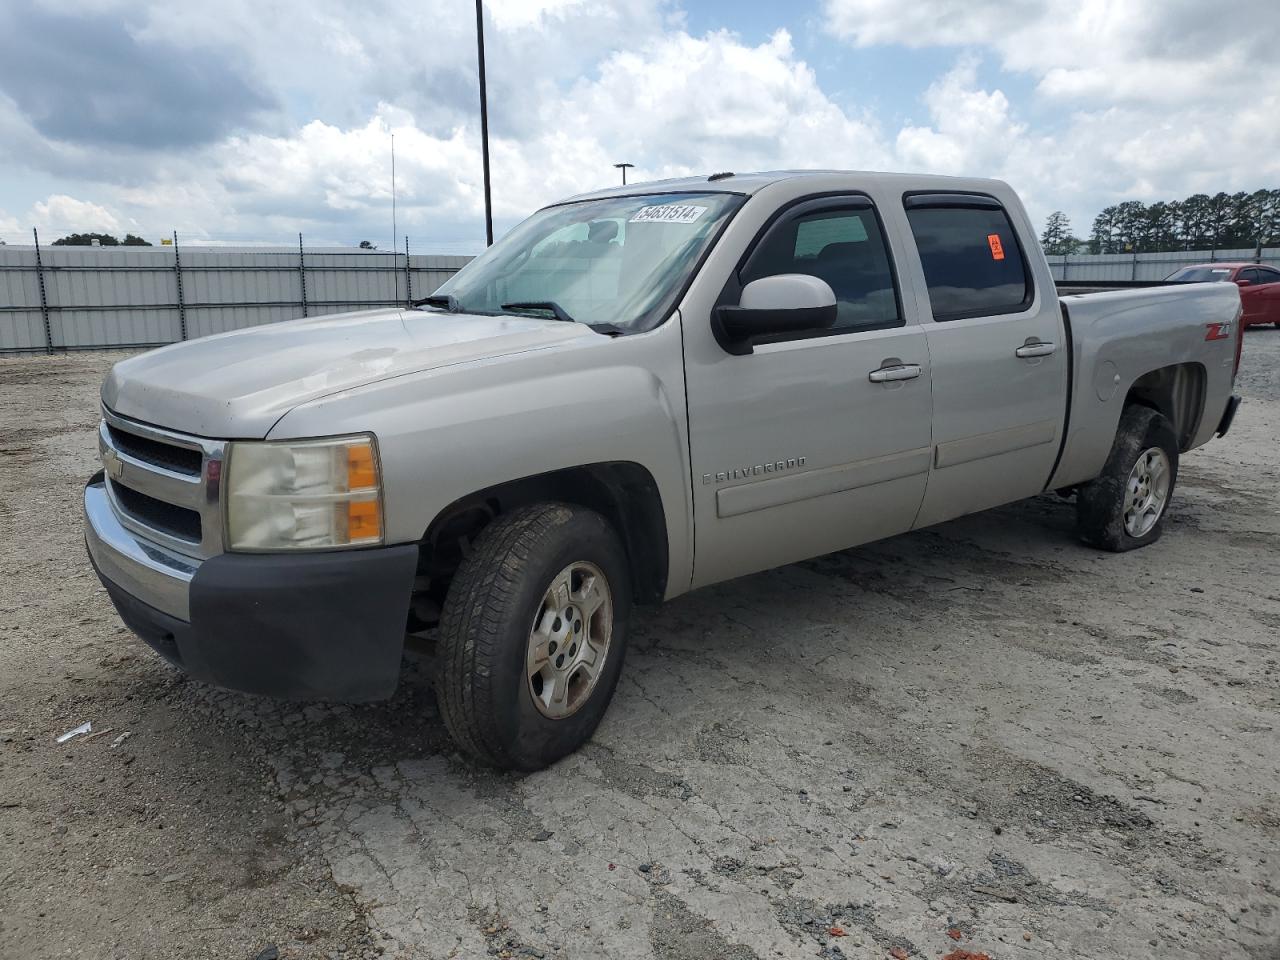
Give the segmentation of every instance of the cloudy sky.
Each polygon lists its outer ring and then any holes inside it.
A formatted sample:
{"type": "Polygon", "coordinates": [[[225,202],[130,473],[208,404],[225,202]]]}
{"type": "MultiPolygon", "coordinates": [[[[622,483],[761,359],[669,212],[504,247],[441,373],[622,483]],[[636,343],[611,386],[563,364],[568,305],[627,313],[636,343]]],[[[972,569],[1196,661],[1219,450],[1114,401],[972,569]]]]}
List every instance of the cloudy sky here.
{"type": "MultiPolygon", "coordinates": [[[[613,162],[632,161],[634,178],[795,167],[886,169],[998,176],[1020,189],[1038,224],[1052,209],[1066,210],[1079,234],[1106,203],[1280,186],[1280,75],[1274,0],[1244,0],[1215,9],[1193,0],[489,0],[486,25],[495,214],[499,233],[546,201],[617,181],[613,162]]],[[[484,243],[472,0],[306,0],[76,0],[0,3],[0,240],[28,242],[33,224],[49,239],[72,230],[134,231],[154,241],[175,229],[188,241],[287,242],[302,230],[309,243],[391,243],[390,135],[396,134],[398,230],[421,252],[473,252],[484,243]]]]}

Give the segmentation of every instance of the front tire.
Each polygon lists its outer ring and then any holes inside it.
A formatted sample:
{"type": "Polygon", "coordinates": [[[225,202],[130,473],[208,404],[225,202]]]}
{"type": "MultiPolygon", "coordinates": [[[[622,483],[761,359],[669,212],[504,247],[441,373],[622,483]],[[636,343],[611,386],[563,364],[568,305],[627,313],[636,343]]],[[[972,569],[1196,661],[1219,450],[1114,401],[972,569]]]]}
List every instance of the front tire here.
{"type": "Polygon", "coordinates": [[[497,517],[481,534],[457,571],[446,598],[439,629],[437,695],[445,725],[458,746],[480,762],[500,768],[528,771],[540,769],[571,753],[590,738],[610,702],[623,663],[631,599],[629,566],[618,535],[599,513],[577,506],[544,502],[497,517]]]}
{"type": "Polygon", "coordinates": [[[1080,487],[1077,499],[1077,531],[1083,542],[1113,552],[1121,552],[1149,545],[1161,537],[1164,517],[1176,482],[1179,452],[1176,434],[1170,422],[1160,413],[1147,407],[1130,405],[1122,414],[1113,446],[1102,472],[1097,478],[1080,487]]]}

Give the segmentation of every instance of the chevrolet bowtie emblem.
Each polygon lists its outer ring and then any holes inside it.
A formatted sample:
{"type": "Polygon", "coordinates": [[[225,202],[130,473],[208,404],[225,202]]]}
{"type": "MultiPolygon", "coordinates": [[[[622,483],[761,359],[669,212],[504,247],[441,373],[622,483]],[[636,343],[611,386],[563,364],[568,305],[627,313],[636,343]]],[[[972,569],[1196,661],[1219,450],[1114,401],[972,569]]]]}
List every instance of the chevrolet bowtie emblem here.
{"type": "Polygon", "coordinates": [[[113,479],[120,479],[124,471],[124,463],[113,450],[108,449],[103,451],[102,458],[105,472],[113,479]]]}

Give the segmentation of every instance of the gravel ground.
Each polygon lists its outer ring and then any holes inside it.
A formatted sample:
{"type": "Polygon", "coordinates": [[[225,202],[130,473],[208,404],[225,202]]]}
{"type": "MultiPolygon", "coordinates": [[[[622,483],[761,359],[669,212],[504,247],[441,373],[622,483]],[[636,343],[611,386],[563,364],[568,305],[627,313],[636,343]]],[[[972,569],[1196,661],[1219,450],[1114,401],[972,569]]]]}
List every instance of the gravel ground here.
{"type": "Polygon", "coordinates": [[[1072,540],[1072,507],[1052,495],[702,591],[640,616],[617,697],[593,743],[555,768],[526,778],[473,770],[450,749],[420,664],[411,664],[395,700],[377,706],[291,705],[224,693],[185,681],[123,630],[83,556],[79,488],[93,469],[97,385],[117,354],[0,359],[0,958],[252,958],[273,945],[281,957],[593,957],[734,960],[967,956],[1106,958],[1280,958],[1280,586],[1276,582],[1280,520],[1280,330],[1249,332],[1239,390],[1247,397],[1231,435],[1187,457],[1163,541],[1143,552],[1103,556],[1072,540]],[[88,719],[96,734],[56,745],[55,736],[88,719]]]}

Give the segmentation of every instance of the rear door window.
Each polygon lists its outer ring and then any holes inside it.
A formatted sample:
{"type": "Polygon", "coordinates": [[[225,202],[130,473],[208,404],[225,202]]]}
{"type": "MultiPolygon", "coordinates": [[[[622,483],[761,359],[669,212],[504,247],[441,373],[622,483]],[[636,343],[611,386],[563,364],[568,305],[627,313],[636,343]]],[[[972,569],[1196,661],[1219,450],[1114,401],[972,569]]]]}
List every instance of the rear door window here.
{"type": "Polygon", "coordinates": [[[1033,291],[1028,266],[1011,223],[1004,209],[993,202],[981,197],[982,206],[961,206],[950,196],[946,205],[930,206],[929,196],[910,197],[906,212],[921,259],[935,320],[941,321],[1018,312],[1030,306],[1033,291]]]}
{"type": "Polygon", "coordinates": [[[1258,272],[1260,276],[1259,282],[1263,284],[1267,284],[1280,282],[1280,272],[1269,268],[1258,268],[1258,272]]]}

